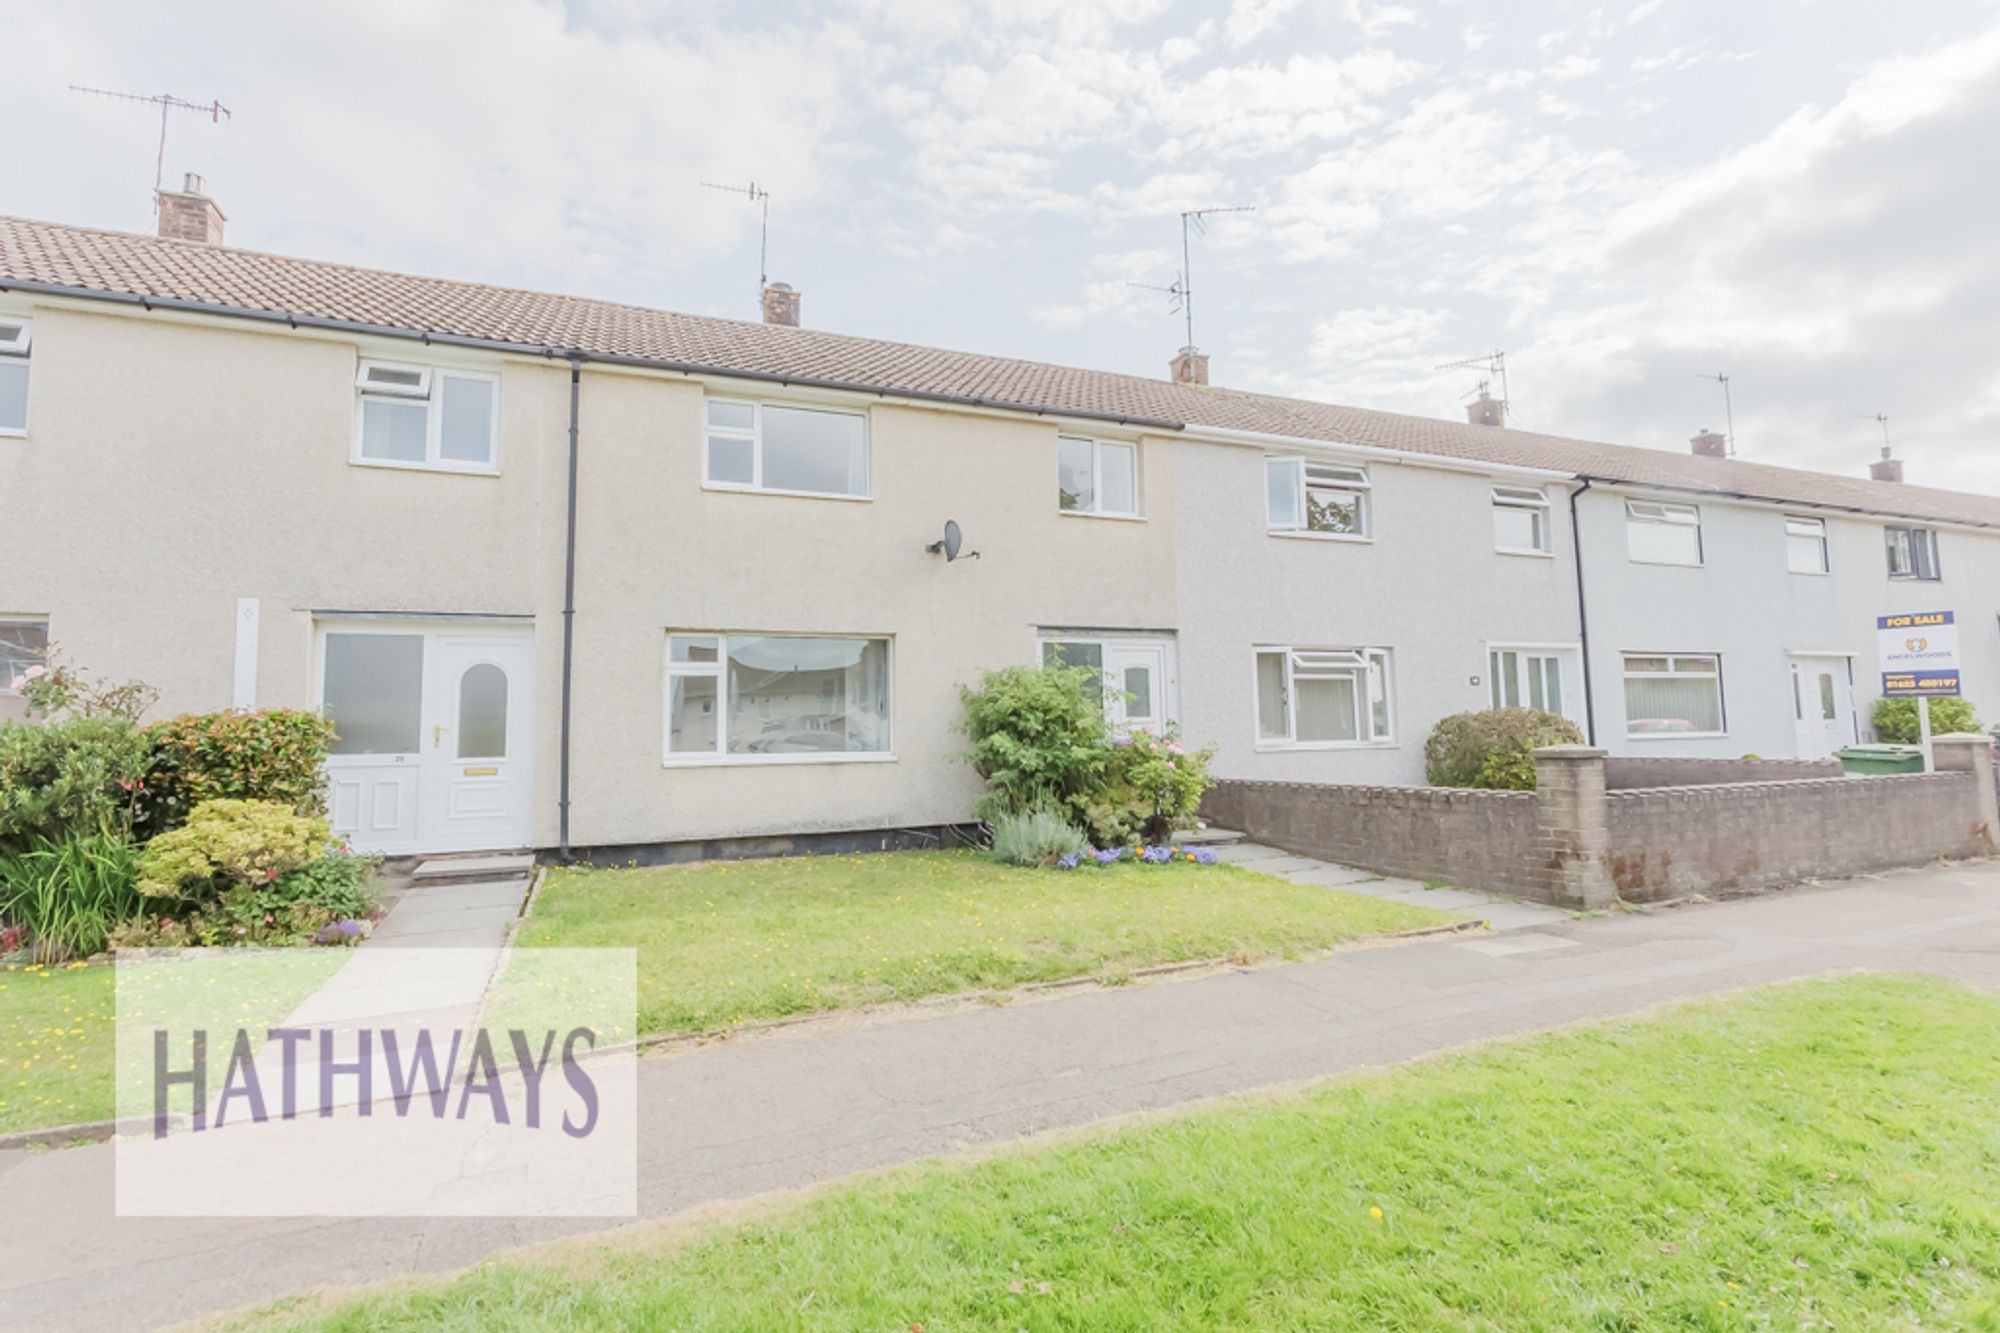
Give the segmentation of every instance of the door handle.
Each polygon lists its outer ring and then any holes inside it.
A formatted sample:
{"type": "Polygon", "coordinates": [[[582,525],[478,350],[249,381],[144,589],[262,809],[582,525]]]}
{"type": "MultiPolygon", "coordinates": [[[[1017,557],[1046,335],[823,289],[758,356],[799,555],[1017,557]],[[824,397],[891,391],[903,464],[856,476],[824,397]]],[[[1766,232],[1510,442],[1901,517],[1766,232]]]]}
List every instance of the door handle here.
{"type": "Polygon", "coordinates": [[[433,747],[436,748],[441,745],[441,736],[444,729],[441,724],[434,724],[433,731],[433,747]]]}

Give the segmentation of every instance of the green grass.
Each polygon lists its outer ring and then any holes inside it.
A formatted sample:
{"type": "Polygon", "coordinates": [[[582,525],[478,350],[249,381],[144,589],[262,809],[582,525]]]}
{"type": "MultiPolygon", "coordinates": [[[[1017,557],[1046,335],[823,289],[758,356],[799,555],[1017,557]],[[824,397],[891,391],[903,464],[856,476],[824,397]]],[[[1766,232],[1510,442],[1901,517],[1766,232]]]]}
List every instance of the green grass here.
{"type": "Polygon", "coordinates": [[[1857,976],[1766,989],[1636,1020],[1557,1033],[1334,1083],[1304,1096],[1213,1110],[968,1165],[929,1163],[843,1187],[741,1226],[650,1234],[485,1266],[448,1283],[390,1290],[329,1308],[314,1297],[271,1309],[250,1325],[334,1330],[777,1329],[993,1330],[1202,1328],[1536,1330],[2000,1327],[2000,1087],[1994,1055],[2000,1000],[1932,978],[1857,976]]]}
{"type": "Polygon", "coordinates": [[[114,1112],[115,997],[112,968],[104,966],[0,969],[0,1133],[111,1118],[114,1112]]]}
{"type": "Polygon", "coordinates": [[[956,992],[1086,976],[1114,980],[1146,965],[1220,957],[1251,959],[1292,957],[1352,939],[1452,921],[1447,913],[1285,881],[1224,865],[1122,866],[1076,871],[1020,869],[968,852],[902,853],[799,858],[646,869],[576,869],[551,874],[519,939],[528,946],[637,946],[641,1032],[664,1033],[710,1030],[750,1021],[956,992]]]}

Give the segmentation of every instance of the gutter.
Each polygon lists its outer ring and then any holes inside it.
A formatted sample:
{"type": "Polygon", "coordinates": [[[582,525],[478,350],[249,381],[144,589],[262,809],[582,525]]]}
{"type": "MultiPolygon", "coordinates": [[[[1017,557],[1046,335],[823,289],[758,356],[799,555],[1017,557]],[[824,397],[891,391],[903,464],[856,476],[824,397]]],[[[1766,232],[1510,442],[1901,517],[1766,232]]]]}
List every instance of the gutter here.
{"type": "Polygon", "coordinates": [[[491,339],[178,298],[168,298],[14,279],[0,279],[0,291],[63,297],[155,310],[202,314],[281,325],[294,329],[315,329],[467,349],[596,364],[711,376],[791,387],[871,393],[879,397],[969,406],[1039,417],[1067,418],[1170,431],[1184,430],[1183,422],[1084,410],[1060,409],[999,399],[741,369],[671,359],[594,352],[579,348],[491,339]]]}
{"type": "Polygon", "coordinates": [[[570,360],[565,554],[560,695],[559,778],[559,858],[565,865],[571,860],[570,807],[572,740],[572,707],[578,481],[580,384],[583,359],[574,355],[570,360]]]}
{"type": "Polygon", "coordinates": [[[1571,491],[1569,499],[1572,547],[1579,618],[1579,654],[1581,659],[1586,719],[1586,741],[1595,745],[1595,715],[1591,659],[1588,629],[1586,587],[1582,552],[1583,546],[1578,521],[1578,501],[1582,494],[1592,489],[1593,479],[1586,476],[1578,478],[1582,484],[1571,491]]]}
{"type": "Polygon", "coordinates": [[[1408,463],[1448,470],[1568,482],[1576,480],[1576,474],[1563,470],[1484,461],[1460,455],[1432,454],[1344,440],[1338,441],[1188,423],[1181,428],[1183,439],[1302,451],[1316,451],[1358,455],[1395,463],[1408,463]]]}

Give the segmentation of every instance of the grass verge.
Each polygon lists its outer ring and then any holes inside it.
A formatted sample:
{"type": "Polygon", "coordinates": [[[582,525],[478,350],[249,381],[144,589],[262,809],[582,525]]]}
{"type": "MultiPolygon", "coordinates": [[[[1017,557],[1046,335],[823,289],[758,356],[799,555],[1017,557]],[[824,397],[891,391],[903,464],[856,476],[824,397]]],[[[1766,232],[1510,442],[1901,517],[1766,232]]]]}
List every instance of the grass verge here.
{"type": "Polygon", "coordinates": [[[106,1119],[114,1115],[115,996],[112,967],[104,966],[58,966],[0,970],[0,1133],[106,1119]]]}
{"type": "Polygon", "coordinates": [[[966,1166],[935,1162],[875,1177],[749,1224],[671,1239],[573,1247],[482,1268],[445,1284],[386,1291],[326,1310],[317,1296],[268,1310],[238,1327],[339,1330],[786,1329],[1360,1328],[1508,1330],[1993,1327],[2000,1319],[2000,1091],[1991,1053],[2000,1000],[1934,978],[1859,976],[1766,989],[1621,1023],[1572,1030],[1338,1082],[1304,1096],[1211,1110],[966,1166]]]}
{"type": "Polygon", "coordinates": [[[1144,966],[1218,957],[1253,960],[1296,956],[1358,938],[1450,922],[1451,914],[1282,880],[1223,865],[1120,866],[1083,871],[1020,870],[970,852],[898,853],[828,856],[642,869],[577,869],[552,872],[519,939],[526,946],[635,946],[638,954],[640,1031],[651,1034],[711,1030],[751,1021],[943,994],[1089,976],[1114,978],[1144,966]]]}

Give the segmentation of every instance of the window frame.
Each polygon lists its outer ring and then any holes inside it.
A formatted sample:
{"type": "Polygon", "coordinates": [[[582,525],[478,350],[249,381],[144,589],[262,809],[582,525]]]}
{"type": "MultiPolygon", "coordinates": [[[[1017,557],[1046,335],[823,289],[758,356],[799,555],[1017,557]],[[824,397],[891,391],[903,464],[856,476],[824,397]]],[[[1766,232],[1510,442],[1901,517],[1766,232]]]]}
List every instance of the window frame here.
{"type": "Polygon", "coordinates": [[[1553,557],[1553,530],[1552,507],[1545,488],[1512,486],[1494,483],[1491,488],[1491,509],[1496,513],[1502,510],[1525,511],[1534,516],[1540,544],[1532,547],[1509,546],[1501,544],[1497,526],[1494,535],[1494,548],[1497,553],[1511,555],[1553,557]]]}
{"type": "Polygon", "coordinates": [[[1372,480],[1365,466],[1341,461],[1310,458],[1303,455],[1270,455],[1265,458],[1264,492],[1266,501],[1267,535],[1282,537],[1369,544],[1375,540],[1372,480]],[[1325,491],[1341,491],[1353,495],[1357,519],[1357,531],[1345,533],[1315,530],[1308,527],[1309,493],[1314,488],[1325,491]],[[1270,476],[1273,468],[1292,468],[1295,506],[1289,522],[1280,522],[1270,509],[1270,476]],[[1338,477],[1323,475],[1316,488],[1311,474],[1316,468],[1323,474],[1344,474],[1338,477]]]}
{"type": "Polygon", "coordinates": [[[1941,562],[1937,527],[1912,523],[1884,525],[1885,553],[1888,560],[1888,579],[1900,582],[1937,582],[1942,580],[1941,562]],[[1897,547],[1896,536],[1899,532],[1910,536],[1911,565],[1908,572],[1898,572],[1895,561],[1897,547]],[[1920,534],[1923,539],[1921,545],[1927,560],[1919,558],[1917,538],[1920,534]],[[1927,562],[1929,573],[1923,572],[1927,562]]]}
{"type": "Polygon", "coordinates": [[[1671,741],[1724,738],[1729,735],[1726,692],[1721,653],[1690,651],[1649,651],[1631,650],[1620,653],[1621,704],[1625,713],[1625,739],[1636,741],[1664,740],[1671,741]],[[1659,731],[1633,732],[1630,707],[1624,691],[1625,684],[1635,677],[1642,679],[1711,679],[1715,682],[1716,710],[1720,725],[1720,730],[1687,732],[1659,731]],[[1665,658],[1669,668],[1666,672],[1631,671],[1629,661],[1645,658],[1665,658]],[[1674,670],[1675,663],[1684,660],[1705,660],[1714,663],[1714,672],[1687,672],[1674,670]]]}
{"type": "MultiPolygon", "coordinates": [[[[1489,706],[1504,707],[1504,686],[1496,669],[1501,655],[1512,654],[1518,662],[1530,658],[1551,660],[1556,664],[1558,690],[1562,695],[1563,707],[1548,710],[1566,718],[1581,728],[1585,728],[1581,680],[1581,647],[1576,643],[1501,641],[1489,641],[1486,645],[1485,689],[1489,706]]],[[[1533,708],[1531,691],[1523,691],[1518,706],[1533,708]]],[[[1546,702],[1547,682],[1544,674],[1543,688],[1546,702]]]]}
{"type": "MultiPolygon", "coordinates": [[[[30,386],[33,378],[32,370],[33,316],[0,313],[0,323],[19,325],[19,332],[6,342],[0,344],[0,366],[18,363],[24,367],[30,386]]],[[[0,438],[26,438],[28,434],[29,412],[28,394],[24,391],[20,426],[0,425],[0,438]]]]}
{"type": "Polygon", "coordinates": [[[822,401],[799,401],[704,394],[700,425],[701,473],[703,490],[860,502],[873,500],[872,416],[866,408],[835,406],[822,401]],[[763,416],[767,407],[855,417],[861,422],[861,452],[863,488],[859,493],[794,489],[762,485],[764,465],[763,416]],[[751,445],[752,480],[748,483],[714,479],[711,472],[710,437],[744,440],[751,445]],[[708,411],[711,405],[741,406],[751,409],[753,423],[748,427],[722,427],[711,424],[708,411]]]}
{"type": "Polygon", "coordinates": [[[668,630],[662,638],[663,670],[661,684],[661,763],[663,768],[895,762],[895,645],[893,634],[810,631],[715,630],[677,627],[668,630]],[[729,753],[727,728],[729,644],[731,638],[859,639],[884,644],[884,692],[888,707],[885,719],[886,747],[879,751],[849,751],[758,753],[729,753]],[[716,680],[716,747],[712,750],[675,752],[671,746],[673,682],[694,676],[716,680]],[[675,639],[704,638],[716,640],[716,662],[676,662],[673,656],[675,639]]]}
{"type": "Polygon", "coordinates": [[[1137,442],[1071,434],[1059,433],[1057,437],[1058,495],[1058,513],[1069,516],[1114,519],[1129,521],[1144,521],[1145,511],[1142,478],[1141,450],[1137,442]],[[1061,502],[1061,448],[1064,443],[1087,444],[1091,449],[1092,502],[1088,508],[1063,506],[1061,502]],[[1132,486],[1133,508],[1129,512],[1103,508],[1104,484],[1104,456],[1107,448],[1119,448],[1129,452],[1132,465],[1132,486]]]}
{"type": "Polygon", "coordinates": [[[1700,505],[1626,497],[1625,502],[1625,521],[1629,562],[1667,567],[1705,568],[1705,545],[1700,505]],[[1635,523],[1658,526],[1692,528],[1695,535],[1695,557],[1692,561],[1652,559],[1634,554],[1631,547],[1631,530],[1635,523]],[[1657,510],[1657,516],[1640,513],[1641,509],[1657,510]],[[1692,515],[1690,520],[1679,519],[1676,514],[1692,515]]]}
{"type": "Polygon", "coordinates": [[[419,364],[361,355],[355,375],[354,427],[350,462],[356,466],[494,477],[500,473],[501,374],[498,370],[474,368],[445,363],[419,364]],[[487,460],[480,462],[444,458],[442,451],[444,416],[443,392],[445,379],[474,380],[491,386],[487,460]],[[405,406],[422,403],[426,412],[425,457],[421,460],[372,457],[364,452],[366,407],[371,402],[405,406]],[[368,380],[369,371],[377,369],[416,373],[421,376],[421,387],[371,385],[368,380]]]}
{"type": "MultiPolygon", "coordinates": [[[[17,614],[13,615],[0,615],[0,630],[28,627],[41,629],[43,644],[40,655],[40,664],[46,665],[51,642],[51,622],[48,616],[17,614]]],[[[22,698],[21,692],[12,689],[12,681],[17,673],[14,669],[0,668],[0,698],[22,698]]],[[[25,665],[19,670],[26,671],[25,665]]]]}
{"type": "Polygon", "coordinates": [[[1393,678],[1393,649],[1382,646],[1352,647],[1305,647],[1294,645],[1260,644],[1253,646],[1251,662],[1251,714],[1253,745],[1258,752],[1320,751],[1397,748],[1398,709],[1393,678]],[[1361,659],[1358,663],[1337,665],[1329,661],[1308,663],[1308,679],[1330,679],[1350,674],[1356,678],[1355,701],[1356,739],[1346,740],[1297,740],[1296,682],[1300,655],[1322,658],[1349,656],[1361,659]],[[1265,656],[1280,656],[1285,664],[1281,684],[1286,731],[1285,737],[1267,737],[1262,732],[1259,664],[1265,656]],[[1374,723],[1375,685],[1380,680],[1386,722],[1378,733],[1374,723]]]}
{"type": "Polygon", "coordinates": [[[1810,576],[1827,576],[1831,574],[1830,534],[1825,519],[1807,515],[1785,514],[1783,518],[1785,530],[1787,570],[1790,574],[1810,576]],[[1794,532],[1794,525],[1809,525],[1816,529],[1816,539],[1818,547],[1818,568],[1800,569],[1793,559],[1796,542],[1816,540],[1813,533],[1794,532]]]}

